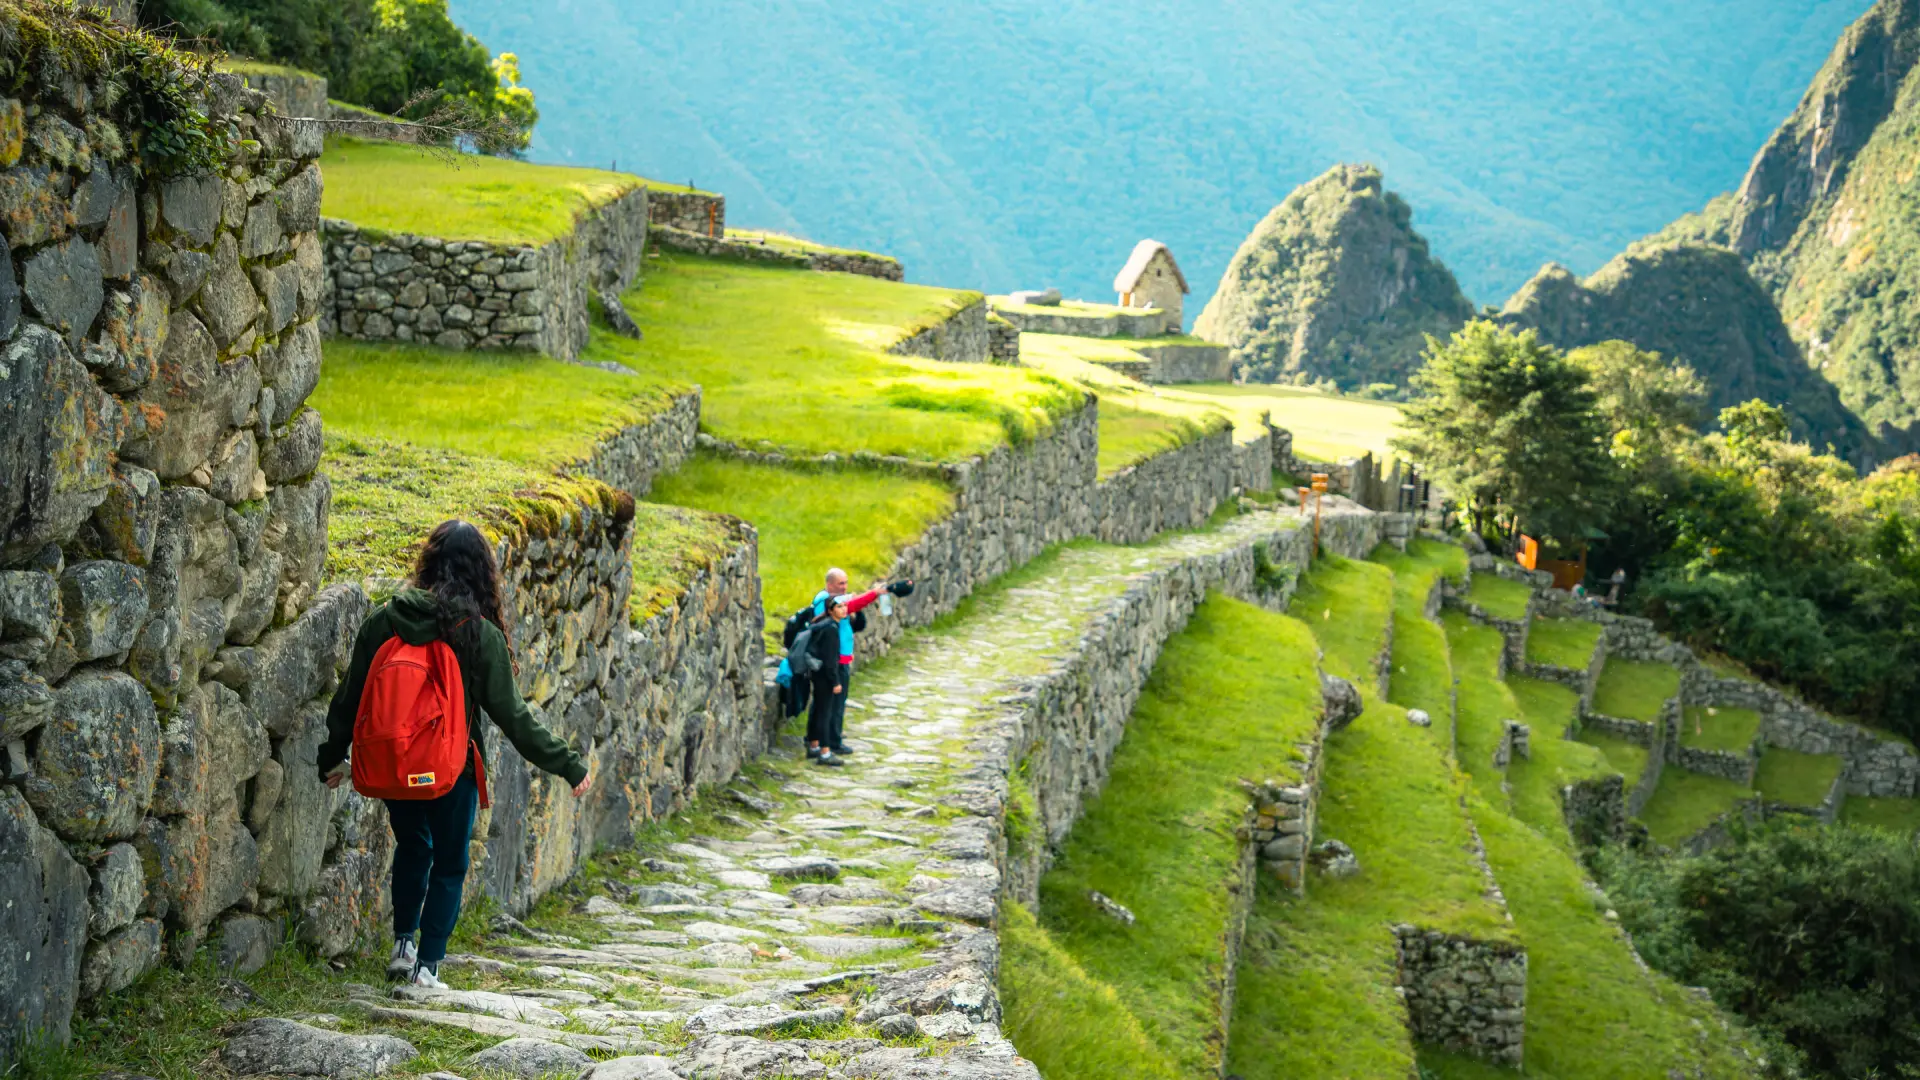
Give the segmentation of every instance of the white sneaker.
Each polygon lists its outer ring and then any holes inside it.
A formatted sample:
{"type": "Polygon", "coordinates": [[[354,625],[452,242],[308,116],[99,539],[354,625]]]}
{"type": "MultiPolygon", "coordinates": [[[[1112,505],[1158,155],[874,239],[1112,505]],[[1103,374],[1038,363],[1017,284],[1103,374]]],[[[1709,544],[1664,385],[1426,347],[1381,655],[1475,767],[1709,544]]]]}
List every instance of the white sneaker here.
{"type": "Polygon", "coordinates": [[[409,981],[413,986],[432,989],[448,989],[447,984],[440,980],[433,971],[422,965],[415,968],[409,981]]]}
{"type": "Polygon", "coordinates": [[[417,964],[417,947],[413,938],[395,940],[386,969],[389,981],[402,982],[409,980],[417,964]]]}

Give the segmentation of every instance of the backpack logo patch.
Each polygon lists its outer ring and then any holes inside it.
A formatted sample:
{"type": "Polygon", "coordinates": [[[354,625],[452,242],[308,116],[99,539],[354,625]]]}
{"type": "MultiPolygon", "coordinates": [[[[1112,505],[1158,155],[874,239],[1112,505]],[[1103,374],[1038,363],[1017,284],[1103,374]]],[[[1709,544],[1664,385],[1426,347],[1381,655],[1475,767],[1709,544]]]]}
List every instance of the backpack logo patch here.
{"type": "Polygon", "coordinates": [[[406,779],[408,787],[430,787],[435,784],[436,776],[434,772],[408,774],[406,779]]]}

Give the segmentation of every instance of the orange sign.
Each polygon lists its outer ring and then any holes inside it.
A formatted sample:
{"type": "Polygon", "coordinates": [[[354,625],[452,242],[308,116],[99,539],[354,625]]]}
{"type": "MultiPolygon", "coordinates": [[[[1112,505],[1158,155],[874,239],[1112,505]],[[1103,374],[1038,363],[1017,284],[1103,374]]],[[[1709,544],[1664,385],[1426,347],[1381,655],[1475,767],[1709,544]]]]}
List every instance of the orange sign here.
{"type": "Polygon", "coordinates": [[[1325,493],[1328,489],[1328,475],[1323,473],[1315,473],[1311,475],[1312,490],[1318,493],[1325,493]]]}

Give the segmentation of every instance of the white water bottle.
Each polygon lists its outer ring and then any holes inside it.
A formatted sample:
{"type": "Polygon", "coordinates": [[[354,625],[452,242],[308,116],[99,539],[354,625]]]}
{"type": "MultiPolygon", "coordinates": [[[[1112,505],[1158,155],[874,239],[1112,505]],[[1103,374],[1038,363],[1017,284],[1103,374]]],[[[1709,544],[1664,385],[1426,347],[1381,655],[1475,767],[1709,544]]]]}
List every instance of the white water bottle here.
{"type": "Polygon", "coordinates": [[[878,604],[881,616],[890,616],[893,614],[893,596],[891,591],[883,591],[878,599],[878,604]]]}

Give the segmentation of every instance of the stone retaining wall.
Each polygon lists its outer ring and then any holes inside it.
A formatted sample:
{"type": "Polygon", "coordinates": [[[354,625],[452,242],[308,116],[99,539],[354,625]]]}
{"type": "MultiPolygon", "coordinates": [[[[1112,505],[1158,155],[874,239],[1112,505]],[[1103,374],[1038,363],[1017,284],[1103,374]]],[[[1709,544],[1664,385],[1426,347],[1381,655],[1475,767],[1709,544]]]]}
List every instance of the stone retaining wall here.
{"type": "Polygon", "coordinates": [[[989,355],[991,362],[1006,364],[1020,364],[1020,330],[998,315],[991,312],[988,317],[989,355]]]}
{"type": "Polygon", "coordinates": [[[652,225],[667,227],[705,236],[724,237],[726,229],[726,205],[724,196],[704,193],[649,190],[647,221],[652,225]]]}
{"type": "Polygon", "coordinates": [[[1688,771],[1719,777],[1750,786],[1759,760],[1757,749],[1750,747],[1744,754],[1685,746],[1677,736],[1668,744],[1668,758],[1674,764],[1688,771]]]}
{"type": "Polygon", "coordinates": [[[231,76],[215,76],[206,109],[245,139],[221,174],[162,181],[137,177],[125,152],[133,137],[108,113],[74,106],[118,99],[125,86],[70,82],[71,92],[0,104],[16,135],[0,152],[5,223],[13,258],[0,263],[0,433],[0,866],[0,1062],[38,1031],[64,1040],[76,999],[122,989],[170,953],[186,956],[225,910],[263,908],[286,891],[280,806],[288,761],[284,738],[313,700],[324,695],[343,624],[364,607],[355,589],[319,590],[331,488],[318,474],[319,416],[304,407],[320,369],[319,131],[273,118],[264,97],[231,76]]]}
{"type": "Polygon", "coordinates": [[[1112,337],[1147,338],[1179,331],[1178,321],[1170,313],[1157,309],[1087,313],[1074,308],[1059,308],[1043,311],[1028,307],[996,306],[994,311],[1020,331],[1100,338],[1112,337]]]}
{"type": "Polygon", "coordinates": [[[1162,345],[1132,345],[1132,350],[1147,358],[1151,365],[1144,381],[1154,384],[1177,384],[1203,382],[1227,382],[1231,377],[1231,354],[1226,346],[1171,343],[1162,345]]]}
{"type": "Polygon", "coordinates": [[[326,332],[362,340],[422,342],[454,349],[517,349],[538,351],[569,362],[577,358],[589,337],[589,297],[601,291],[622,292],[639,273],[647,234],[648,193],[641,188],[584,214],[566,237],[537,247],[384,233],[331,219],[324,224],[329,278],[326,332]]]}
{"type": "Polygon", "coordinates": [[[985,363],[992,359],[990,337],[987,318],[988,310],[984,299],[978,299],[953,312],[936,324],[919,331],[888,347],[888,353],[959,363],[985,363]]]}
{"type": "Polygon", "coordinates": [[[1866,729],[1835,720],[1783,690],[1755,680],[1721,677],[1701,663],[1684,671],[1682,692],[1695,704],[1753,709],[1762,716],[1761,739],[1765,744],[1808,753],[1842,755],[1848,763],[1842,777],[1849,795],[1913,797],[1920,793],[1920,755],[1907,743],[1878,736],[1866,729]]]}
{"type": "Polygon", "coordinates": [[[655,224],[648,230],[655,247],[701,255],[770,263],[795,268],[826,272],[842,272],[894,281],[904,281],[904,266],[897,259],[849,251],[823,251],[797,252],[753,240],[707,236],[704,231],[697,232],[655,224]]]}
{"type": "Polygon", "coordinates": [[[568,470],[591,476],[637,497],[647,495],[656,476],[675,471],[693,451],[697,441],[701,407],[701,391],[696,388],[674,397],[668,408],[643,422],[624,429],[600,441],[586,462],[577,463],[568,470]]]}
{"type": "Polygon", "coordinates": [[[1522,1064],[1528,959],[1523,946],[1476,940],[1402,924],[1394,927],[1400,985],[1403,989],[1415,1041],[1478,1056],[1517,1068],[1522,1064]]]}
{"type": "Polygon", "coordinates": [[[328,98],[328,80],[322,76],[296,72],[241,72],[236,74],[249,88],[262,93],[277,114],[284,117],[305,118],[328,118],[332,114],[328,98]]]}
{"type": "Polygon", "coordinates": [[[1169,529],[1194,527],[1205,522],[1219,505],[1238,492],[1242,473],[1231,428],[1224,427],[1173,450],[1162,452],[1099,482],[1094,501],[1095,527],[1092,534],[1105,543],[1138,543],[1169,529]]]}

